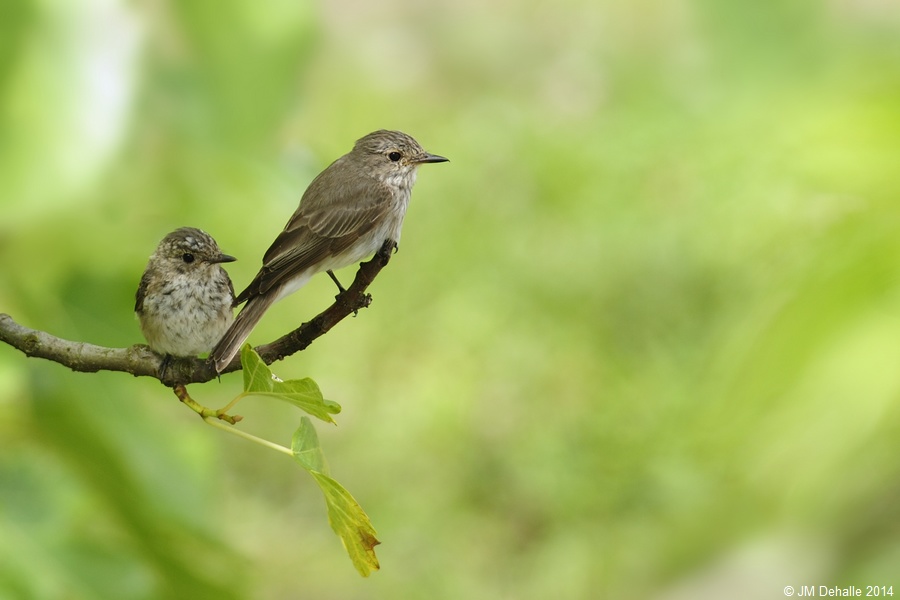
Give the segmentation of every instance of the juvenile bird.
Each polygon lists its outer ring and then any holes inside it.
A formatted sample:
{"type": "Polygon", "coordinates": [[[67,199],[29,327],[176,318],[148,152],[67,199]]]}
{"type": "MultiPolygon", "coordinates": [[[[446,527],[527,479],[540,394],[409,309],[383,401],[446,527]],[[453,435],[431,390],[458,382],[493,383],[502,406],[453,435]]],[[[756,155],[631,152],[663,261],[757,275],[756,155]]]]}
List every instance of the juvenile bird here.
{"type": "Polygon", "coordinates": [[[246,305],[210,355],[219,373],[227,366],[268,308],[277,301],[299,289],[316,273],[327,271],[343,291],[331,271],[358,262],[379,250],[386,241],[399,242],[402,225],[419,164],[445,162],[446,158],[426,152],[414,138],[399,131],[378,130],[359,139],[349,153],[337,159],[313,180],[303,195],[298,208],[265,254],[262,268],[250,284],[235,300],[235,306],[246,301],[246,305]]]}
{"type": "Polygon", "coordinates": [[[222,253],[214,239],[206,233],[196,228],[184,227],[167,234],[150,257],[136,293],[135,313],[139,319],[142,332],[151,349],[167,357],[161,368],[163,372],[170,356],[192,357],[209,352],[232,323],[234,294],[232,282],[220,263],[235,261],[234,257],[222,253]]]}

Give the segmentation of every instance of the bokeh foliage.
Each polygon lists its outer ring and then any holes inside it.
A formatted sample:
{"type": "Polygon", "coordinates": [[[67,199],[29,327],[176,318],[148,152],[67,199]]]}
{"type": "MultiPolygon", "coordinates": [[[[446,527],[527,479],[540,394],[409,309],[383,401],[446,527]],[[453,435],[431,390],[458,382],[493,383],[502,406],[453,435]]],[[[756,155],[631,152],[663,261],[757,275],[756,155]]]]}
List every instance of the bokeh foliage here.
{"type": "MultiPolygon", "coordinates": [[[[900,584],[900,167],[900,10],[894,2],[862,0],[723,2],[709,0],[414,3],[197,1],[5,0],[0,18],[0,311],[60,336],[114,346],[138,343],[132,296],[148,255],[163,234],[183,224],[205,228],[239,261],[229,269],[238,287],[248,282],[312,176],[362,135],[379,127],[400,128],[452,163],[422,168],[399,252],[372,287],[373,306],[274,369],[285,378],[311,377],[344,408],[336,430],[318,430],[334,473],[365,507],[379,533],[382,570],[365,581],[355,575],[327,524],[319,492],[291,464],[206,427],[159,384],[111,373],[75,374],[0,346],[0,595],[12,598],[573,598],[718,597],[739,582],[748,597],[780,597],[784,585],[900,584]]],[[[324,278],[272,309],[250,341],[264,342],[313,315],[332,299],[332,284],[324,278]]],[[[286,444],[296,423],[284,406],[246,409],[243,427],[286,444]]],[[[208,406],[237,393],[239,374],[191,391],[208,406]]]]}

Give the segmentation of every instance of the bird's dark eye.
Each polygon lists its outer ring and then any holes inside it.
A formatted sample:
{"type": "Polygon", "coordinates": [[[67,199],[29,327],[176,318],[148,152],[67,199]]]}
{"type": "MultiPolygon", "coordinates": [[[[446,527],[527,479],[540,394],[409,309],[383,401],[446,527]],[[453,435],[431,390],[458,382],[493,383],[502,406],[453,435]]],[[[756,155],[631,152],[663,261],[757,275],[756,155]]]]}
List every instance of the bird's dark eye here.
{"type": "Polygon", "coordinates": [[[402,156],[400,152],[395,151],[388,153],[388,157],[391,161],[395,162],[399,161],[402,156]]]}
{"type": "Polygon", "coordinates": [[[185,263],[190,263],[194,262],[195,258],[193,254],[189,253],[182,254],[182,258],[185,263]]]}

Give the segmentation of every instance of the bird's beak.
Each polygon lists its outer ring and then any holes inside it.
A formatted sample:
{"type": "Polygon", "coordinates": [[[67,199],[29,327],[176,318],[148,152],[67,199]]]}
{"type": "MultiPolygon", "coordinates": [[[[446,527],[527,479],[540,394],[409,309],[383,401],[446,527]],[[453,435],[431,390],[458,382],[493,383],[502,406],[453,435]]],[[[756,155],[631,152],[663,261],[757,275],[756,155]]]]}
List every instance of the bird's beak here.
{"type": "Polygon", "coordinates": [[[445,158],[445,157],[428,153],[423,154],[418,156],[415,161],[417,164],[426,163],[432,163],[449,162],[449,159],[445,158]]]}
{"type": "Polygon", "coordinates": [[[209,262],[216,263],[222,263],[233,262],[237,260],[235,257],[225,254],[221,254],[209,262]]]}

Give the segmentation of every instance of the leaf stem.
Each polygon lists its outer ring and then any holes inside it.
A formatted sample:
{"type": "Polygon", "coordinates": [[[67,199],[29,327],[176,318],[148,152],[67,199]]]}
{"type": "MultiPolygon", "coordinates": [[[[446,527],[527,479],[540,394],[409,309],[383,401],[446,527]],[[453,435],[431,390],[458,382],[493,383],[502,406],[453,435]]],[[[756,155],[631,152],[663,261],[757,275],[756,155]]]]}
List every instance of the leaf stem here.
{"type": "Polygon", "coordinates": [[[293,456],[292,450],[288,448],[248,433],[225,424],[220,420],[213,416],[203,416],[204,421],[209,425],[276,451],[286,454],[289,456],[293,456]]]}
{"type": "Polygon", "coordinates": [[[218,412],[224,414],[230,410],[241,400],[247,396],[247,395],[244,391],[238,395],[226,405],[217,411],[218,412]]]}

